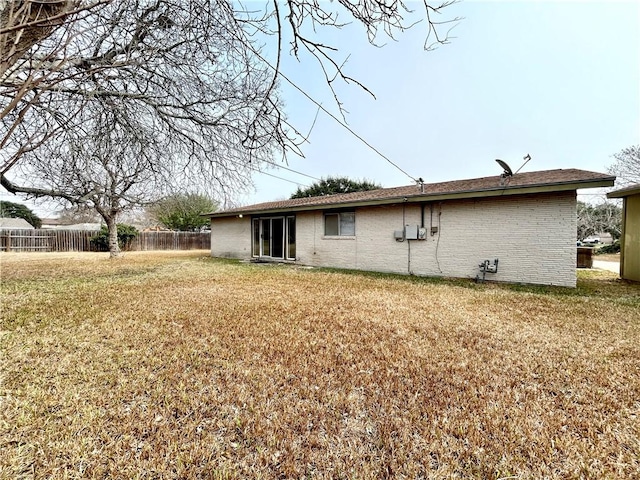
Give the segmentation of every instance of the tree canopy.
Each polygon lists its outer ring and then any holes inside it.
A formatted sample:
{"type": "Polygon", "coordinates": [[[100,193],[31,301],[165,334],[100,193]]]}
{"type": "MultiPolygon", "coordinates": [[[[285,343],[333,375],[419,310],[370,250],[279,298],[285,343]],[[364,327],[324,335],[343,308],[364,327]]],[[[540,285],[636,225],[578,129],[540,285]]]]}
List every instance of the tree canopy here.
{"type": "Polygon", "coordinates": [[[22,204],[5,201],[0,201],[0,217],[11,218],[23,218],[34,227],[39,229],[42,225],[42,220],[30,209],[26,206],[22,204]]]}
{"type": "Polygon", "coordinates": [[[317,196],[330,195],[341,193],[348,193],[372,190],[382,188],[381,186],[371,181],[365,179],[361,180],[355,180],[344,177],[329,177],[323,178],[307,187],[303,188],[299,188],[291,195],[291,199],[317,196]]]}
{"type": "Polygon", "coordinates": [[[200,216],[203,214],[212,212],[216,210],[217,206],[216,202],[205,195],[193,193],[186,194],[176,194],[164,198],[150,206],[149,210],[152,216],[157,219],[159,223],[168,228],[173,230],[184,231],[198,231],[208,226],[210,222],[208,218],[200,216]]]}

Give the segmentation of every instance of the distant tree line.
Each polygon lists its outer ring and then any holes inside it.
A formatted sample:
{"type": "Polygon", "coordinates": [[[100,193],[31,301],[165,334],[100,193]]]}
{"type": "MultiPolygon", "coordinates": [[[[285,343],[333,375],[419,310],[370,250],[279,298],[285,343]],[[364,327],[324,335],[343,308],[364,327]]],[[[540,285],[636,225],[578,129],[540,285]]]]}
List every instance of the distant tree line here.
{"type": "Polygon", "coordinates": [[[382,188],[380,185],[366,179],[360,180],[355,180],[345,177],[330,177],[323,178],[307,187],[303,188],[299,188],[291,195],[291,199],[310,197],[348,193],[372,190],[382,188]]]}

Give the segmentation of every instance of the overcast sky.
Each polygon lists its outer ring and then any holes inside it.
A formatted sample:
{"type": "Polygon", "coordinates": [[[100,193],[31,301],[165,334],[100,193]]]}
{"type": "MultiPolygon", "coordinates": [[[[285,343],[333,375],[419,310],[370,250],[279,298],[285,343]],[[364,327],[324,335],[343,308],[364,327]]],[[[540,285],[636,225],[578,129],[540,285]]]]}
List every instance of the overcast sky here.
{"type": "MultiPolygon", "coordinates": [[[[522,171],[562,168],[578,168],[602,172],[612,163],[611,155],[630,145],[640,143],[640,11],[639,2],[486,2],[465,1],[446,8],[441,19],[464,17],[453,30],[451,42],[433,51],[424,52],[425,27],[420,24],[379,49],[368,44],[363,30],[352,26],[324,38],[340,48],[339,58],[350,56],[345,71],[366,85],[375,95],[376,100],[354,85],[342,85],[337,88],[350,127],[410,175],[423,178],[426,183],[501,174],[501,169],[493,159],[502,158],[515,170],[523,163],[523,155],[530,154],[532,159],[522,171]]],[[[339,176],[370,179],[386,187],[411,184],[411,179],[386,161],[321,111],[304,147],[305,158],[291,156],[287,167],[314,177],[339,176]]],[[[284,73],[326,108],[337,114],[337,108],[319,70],[310,59],[284,58],[284,73]]],[[[318,108],[283,80],[282,91],[290,123],[304,133],[310,129],[318,108]]],[[[298,185],[264,175],[254,175],[256,190],[236,199],[245,204],[288,198],[298,185]]],[[[313,179],[274,167],[267,172],[304,185],[313,179]]],[[[34,207],[42,215],[51,214],[45,207],[34,207]]],[[[422,2],[408,2],[418,13],[422,2]]],[[[3,191],[0,198],[17,200],[3,191]]]]}
{"type": "MultiPolygon", "coordinates": [[[[602,172],[612,163],[612,155],[627,146],[640,142],[640,11],[638,2],[466,2],[447,7],[442,17],[464,17],[452,32],[451,43],[428,53],[423,50],[425,28],[419,25],[380,48],[370,47],[361,32],[351,28],[339,45],[343,54],[352,53],[345,70],[375,92],[375,100],[354,86],[339,88],[340,97],[348,111],[348,125],[410,175],[431,182],[496,175],[503,172],[494,160],[501,157],[516,171],[527,153],[533,157],[522,171],[562,168],[579,168],[602,172]]],[[[290,157],[289,167],[315,177],[338,175],[372,180],[386,187],[409,184],[412,180],[383,159],[321,111],[304,150],[305,158],[290,157]]],[[[285,63],[284,72],[331,111],[338,111],[312,62],[297,63],[290,60],[285,63]]],[[[304,132],[309,129],[318,108],[284,81],[282,86],[291,122],[304,132]]],[[[254,203],[288,197],[298,185],[256,174],[256,192],[242,198],[242,203],[254,203]]],[[[275,168],[268,172],[304,184],[314,180],[275,168]]],[[[408,2],[418,10],[421,4],[408,2]]]]}

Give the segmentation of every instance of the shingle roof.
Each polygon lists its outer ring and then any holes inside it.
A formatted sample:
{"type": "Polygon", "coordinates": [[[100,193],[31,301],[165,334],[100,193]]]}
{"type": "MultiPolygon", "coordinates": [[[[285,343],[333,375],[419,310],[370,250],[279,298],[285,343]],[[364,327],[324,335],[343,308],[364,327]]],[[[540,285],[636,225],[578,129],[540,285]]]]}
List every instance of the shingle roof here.
{"type": "Polygon", "coordinates": [[[546,187],[546,191],[556,191],[612,185],[616,176],[576,169],[557,169],[543,171],[520,173],[506,179],[497,176],[424,184],[423,189],[418,185],[413,185],[372,190],[368,191],[267,202],[230,209],[209,214],[213,217],[250,213],[260,213],[272,211],[296,211],[326,207],[354,206],[360,204],[392,203],[394,200],[401,201],[405,199],[415,202],[436,200],[440,197],[455,198],[456,196],[471,198],[478,196],[485,196],[521,193],[526,189],[546,187]]]}
{"type": "Polygon", "coordinates": [[[23,218],[16,218],[0,217],[0,229],[15,229],[17,230],[22,229],[35,229],[32,225],[23,218]]]}

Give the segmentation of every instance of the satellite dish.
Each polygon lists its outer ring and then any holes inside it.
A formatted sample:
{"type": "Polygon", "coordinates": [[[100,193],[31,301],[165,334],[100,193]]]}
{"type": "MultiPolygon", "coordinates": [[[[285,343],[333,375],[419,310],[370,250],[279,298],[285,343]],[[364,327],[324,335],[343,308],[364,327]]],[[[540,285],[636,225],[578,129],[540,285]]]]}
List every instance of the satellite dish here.
{"type": "Polygon", "coordinates": [[[513,173],[511,169],[507,163],[499,159],[496,159],[496,161],[504,170],[502,177],[508,177],[513,176],[513,173]]]}

